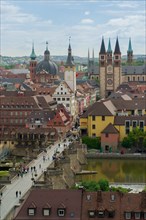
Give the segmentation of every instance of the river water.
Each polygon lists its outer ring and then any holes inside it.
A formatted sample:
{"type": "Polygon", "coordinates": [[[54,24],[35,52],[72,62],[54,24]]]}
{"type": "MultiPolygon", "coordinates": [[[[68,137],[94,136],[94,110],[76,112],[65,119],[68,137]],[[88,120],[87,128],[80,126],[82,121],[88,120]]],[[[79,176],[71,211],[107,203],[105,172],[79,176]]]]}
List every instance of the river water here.
{"type": "Polygon", "coordinates": [[[124,160],[118,159],[89,159],[87,160],[88,164],[84,166],[83,165],[83,170],[93,171],[97,171],[97,174],[83,175],[77,176],[76,179],[78,181],[89,180],[93,180],[97,181],[102,178],[107,179],[109,182],[114,183],[146,183],[146,160],[132,159],[122,159],[124,160]]]}

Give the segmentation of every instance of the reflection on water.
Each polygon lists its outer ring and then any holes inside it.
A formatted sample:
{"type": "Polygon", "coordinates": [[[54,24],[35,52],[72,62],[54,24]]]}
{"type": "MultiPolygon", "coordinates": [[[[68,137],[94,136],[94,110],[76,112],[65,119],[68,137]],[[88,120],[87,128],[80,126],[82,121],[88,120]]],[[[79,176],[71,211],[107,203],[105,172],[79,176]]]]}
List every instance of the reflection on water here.
{"type": "Polygon", "coordinates": [[[88,164],[82,168],[85,170],[97,171],[97,174],[88,175],[78,176],[76,178],[77,181],[90,180],[94,180],[98,181],[99,179],[104,178],[108,180],[110,182],[131,183],[146,183],[146,160],[133,160],[123,159],[125,160],[117,159],[88,159],[88,164]]]}

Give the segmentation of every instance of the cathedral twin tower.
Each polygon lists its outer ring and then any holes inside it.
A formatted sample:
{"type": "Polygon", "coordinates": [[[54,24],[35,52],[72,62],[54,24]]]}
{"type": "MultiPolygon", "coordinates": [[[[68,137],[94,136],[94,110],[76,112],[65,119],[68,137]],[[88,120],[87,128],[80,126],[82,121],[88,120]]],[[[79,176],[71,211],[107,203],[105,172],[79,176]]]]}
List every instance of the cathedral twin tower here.
{"type": "MultiPolygon", "coordinates": [[[[109,39],[107,52],[105,48],[104,38],[102,38],[101,46],[99,54],[99,72],[100,92],[100,97],[103,98],[108,97],[111,93],[116,91],[117,87],[122,83],[122,77],[121,58],[121,52],[120,50],[118,38],[116,40],[115,48],[114,52],[112,52],[110,39],[109,39]]],[[[129,41],[129,45],[127,53],[127,60],[128,64],[131,64],[133,60],[133,53],[131,43],[131,38],[129,41]]],[[[94,65],[94,61],[92,61],[92,65],[94,65]]],[[[89,58],[89,53],[88,55],[88,60],[89,58]]],[[[94,56],[93,54],[93,58],[94,60],[94,56]]],[[[91,68],[94,69],[94,68],[95,67],[91,68]]]]}

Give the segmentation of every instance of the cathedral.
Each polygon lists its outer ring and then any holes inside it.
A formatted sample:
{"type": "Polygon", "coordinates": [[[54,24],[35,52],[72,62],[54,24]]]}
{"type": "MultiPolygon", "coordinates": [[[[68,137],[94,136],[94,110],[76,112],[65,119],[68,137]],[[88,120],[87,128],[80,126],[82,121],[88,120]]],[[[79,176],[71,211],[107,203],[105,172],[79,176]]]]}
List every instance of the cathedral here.
{"type": "Polygon", "coordinates": [[[88,50],[88,75],[91,79],[95,78],[99,81],[100,87],[100,98],[104,98],[108,97],[111,93],[116,91],[119,86],[123,83],[127,83],[136,82],[145,83],[146,81],[146,67],[144,64],[140,66],[133,65],[133,52],[132,48],[131,39],[129,39],[129,43],[127,53],[127,60],[126,64],[122,67],[121,61],[122,61],[121,57],[121,53],[119,43],[118,36],[115,43],[114,53],[113,51],[112,51],[110,39],[109,38],[108,47],[106,51],[104,39],[103,37],[102,40],[99,55],[99,65],[95,65],[94,56],[94,52],[93,50],[93,55],[91,59],[88,50]]]}

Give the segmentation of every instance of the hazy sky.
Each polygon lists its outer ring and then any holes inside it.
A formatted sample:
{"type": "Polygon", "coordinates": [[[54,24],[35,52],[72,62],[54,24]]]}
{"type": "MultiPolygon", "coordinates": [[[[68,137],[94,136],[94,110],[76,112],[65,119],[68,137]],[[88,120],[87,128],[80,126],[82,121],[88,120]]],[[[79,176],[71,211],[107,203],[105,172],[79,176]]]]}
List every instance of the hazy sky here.
{"type": "Polygon", "coordinates": [[[129,37],[131,37],[134,54],[145,54],[146,42],[145,35],[146,31],[145,22],[146,5],[145,0],[137,0],[139,1],[129,0],[125,1],[119,0],[112,1],[100,0],[27,0],[1,0],[1,55],[12,56],[16,56],[31,55],[32,43],[34,40],[35,51],[36,55],[43,55],[46,46],[45,42],[48,41],[48,47],[52,56],[55,55],[66,55],[67,53],[69,38],[71,35],[71,43],[73,55],[83,56],[87,56],[88,48],[92,51],[93,47],[95,56],[97,58],[100,48],[102,35],[104,36],[106,48],[110,37],[112,48],[114,51],[116,37],[118,36],[122,54],[126,54],[127,52],[129,37]]]}

